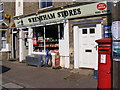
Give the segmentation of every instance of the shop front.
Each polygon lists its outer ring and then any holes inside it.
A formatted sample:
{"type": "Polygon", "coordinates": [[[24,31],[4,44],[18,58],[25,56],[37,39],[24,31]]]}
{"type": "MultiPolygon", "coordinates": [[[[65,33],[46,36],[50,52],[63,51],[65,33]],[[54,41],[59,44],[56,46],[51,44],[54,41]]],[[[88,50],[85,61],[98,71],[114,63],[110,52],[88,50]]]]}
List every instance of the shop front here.
{"type": "Polygon", "coordinates": [[[96,3],[73,7],[73,6],[60,9],[36,14],[23,17],[19,17],[18,21],[16,18],[15,22],[16,26],[19,30],[19,60],[21,63],[23,59],[24,60],[26,55],[38,54],[41,55],[46,55],[46,50],[50,50],[49,51],[50,54],[51,52],[53,65],[54,65],[55,59],[55,53],[58,52],[60,53],[60,66],[67,68],[70,68],[72,63],[75,69],[76,68],[82,67],[91,68],[97,68],[97,50],[96,52],[97,44],[95,43],[95,39],[102,38],[102,22],[106,22],[107,21],[107,17],[106,17],[110,12],[110,11],[107,6],[108,2],[99,2],[101,3],[96,3]],[[24,55],[24,43],[28,41],[28,54],[24,55]],[[26,39],[23,33],[25,31],[22,29],[28,29],[28,35],[26,39]],[[91,59],[91,61],[88,60],[91,59]],[[100,9],[103,8],[105,9],[100,9]]]}
{"type": "Polygon", "coordinates": [[[46,50],[50,51],[49,52],[52,56],[52,65],[55,66],[55,56],[56,52],[59,52],[60,53],[60,57],[61,61],[60,62],[60,66],[64,67],[69,68],[69,37],[68,20],[63,20],[59,22],[59,21],[53,23],[43,24],[35,25],[30,27],[26,27],[18,28],[19,32],[19,62],[20,62],[24,61],[26,56],[31,55],[41,55],[46,56],[46,50]],[[25,30],[27,30],[28,34],[28,35],[26,38],[26,34],[25,30]],[[65,61],[66,59],[66,63],[65,65],[65,61]],[[27,52],[29,53],[26,53],[27,52]]]}

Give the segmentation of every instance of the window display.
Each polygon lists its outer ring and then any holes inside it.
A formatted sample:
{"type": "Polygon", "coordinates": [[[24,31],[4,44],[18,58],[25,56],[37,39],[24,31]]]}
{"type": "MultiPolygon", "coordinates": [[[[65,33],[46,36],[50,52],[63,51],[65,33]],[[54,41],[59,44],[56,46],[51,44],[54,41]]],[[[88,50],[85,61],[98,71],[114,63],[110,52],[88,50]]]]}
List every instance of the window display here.
{"type": "Polygon", "coordinates": [[[59,25],[55,24],[57,25],[51,25],[38,27],[34,27],[33,30],[33,51],[36,52],[45,52],[46,49],[50,50],[48,51],[51,52],[56,52],[54,51],[59,50],[59,39],[63,39],[64,34],[63,31],[64,33],[63,28],[63,24],[57,24],[59,25]]]}

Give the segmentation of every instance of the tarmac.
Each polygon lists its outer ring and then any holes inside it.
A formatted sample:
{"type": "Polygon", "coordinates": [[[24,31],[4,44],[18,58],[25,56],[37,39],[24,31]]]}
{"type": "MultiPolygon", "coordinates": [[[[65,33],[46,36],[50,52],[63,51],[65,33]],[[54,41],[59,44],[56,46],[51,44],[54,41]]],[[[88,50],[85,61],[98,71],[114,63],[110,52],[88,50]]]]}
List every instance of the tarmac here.
{"type": "Polygon", "coordinates": [[[97,89],[97,79],[94,79],[93,75],[93,71],[91,70],[73,69],[63,69],[65,68],[59,69],[52,69],[52,67],[44,67],[28,66],[24,63],[20,63],[17,61],[2,61],[2,66],[1,64],[2,70],[2,72],[0,73],[2,80],[2,85],[1,83],[0,88],[4,88],[3,89],[7,88],[8,90],[12,88],[20,89],[29,88],[92,88],[97,89]]]}

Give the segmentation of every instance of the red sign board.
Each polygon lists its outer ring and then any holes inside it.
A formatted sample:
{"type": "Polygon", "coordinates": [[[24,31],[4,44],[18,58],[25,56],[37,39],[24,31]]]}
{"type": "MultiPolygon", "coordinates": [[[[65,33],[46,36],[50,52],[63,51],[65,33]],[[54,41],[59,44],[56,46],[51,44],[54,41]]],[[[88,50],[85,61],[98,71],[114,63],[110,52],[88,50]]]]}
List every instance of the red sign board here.
{"type": "Polygon", "coordinates": [[[99,10],[102,10],[106,9],[107,5],[104,3],[99,3],[97,6],[98,11],[99,10]]]}

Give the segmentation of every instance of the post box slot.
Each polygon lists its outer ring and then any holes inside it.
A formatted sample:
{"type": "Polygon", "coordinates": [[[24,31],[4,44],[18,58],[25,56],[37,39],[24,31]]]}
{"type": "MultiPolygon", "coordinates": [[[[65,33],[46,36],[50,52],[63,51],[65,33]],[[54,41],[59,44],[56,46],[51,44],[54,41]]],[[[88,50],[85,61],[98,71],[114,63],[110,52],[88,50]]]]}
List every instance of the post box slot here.
{"type": "Polygon", "coordinates": [[[99,51],[109,51],[109,49],[99,49],[99,51]]]}
{"type": "Polygon", "coordinates": [[[85,52],[92,52],[92,50],[85,50],[85,52]]]}

